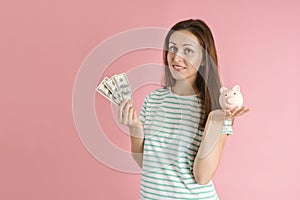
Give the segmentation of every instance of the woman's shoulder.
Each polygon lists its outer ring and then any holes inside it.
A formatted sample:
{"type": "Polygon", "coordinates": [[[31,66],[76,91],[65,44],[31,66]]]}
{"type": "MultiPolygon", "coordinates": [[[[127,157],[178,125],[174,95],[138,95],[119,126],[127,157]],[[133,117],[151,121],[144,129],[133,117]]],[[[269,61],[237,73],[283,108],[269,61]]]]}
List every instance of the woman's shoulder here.
{"type": "Polygon", "coordinates": [[[163,96],[169,93],[171,91],[166,87],[161,87],[163,88],[159,88],[152,91],[147,95],[150,97],[152,97],[163,96]]]}
{"type": "Polygon", "coordinates": [[[159,88],[154,90],[150,92],[146,95],[146,99],[148,100],[152,99],[152,100],[156,99],[160,99],[163,98],[170,93],[170,92],[169,88],[165,87],[161,87],[163,88],[159,88]]]}

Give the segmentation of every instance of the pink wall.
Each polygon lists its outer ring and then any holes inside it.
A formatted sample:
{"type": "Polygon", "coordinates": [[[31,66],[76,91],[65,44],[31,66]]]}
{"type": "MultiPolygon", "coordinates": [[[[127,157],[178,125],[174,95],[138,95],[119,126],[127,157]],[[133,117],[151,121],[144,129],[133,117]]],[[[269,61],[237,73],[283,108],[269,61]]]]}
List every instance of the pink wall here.
{"type": "MultiPolygon", "coordinates": [[[[1,35],[0,40],[1,90],[0,111],[0,199],[16,200],[21,199],[36,200],[71,199],[75,200],[88,199],[138,199],[140,174],[127,173],[110,168],[98,160],[89,148],[89,151],[80,138],[73,119],[72,101],[73,87],[82,62],[97,45],[115,34],[135,28],[150,27],[169,28],[179,20],[190,18],[202,18],[211,28],[215,38],[219,56],[221,71],[225,85],[230,87],[239,82],[245,97],[245,104],[251,108],[251,112],[245,116],[236,120],[234,128],[235,135],[228,138],[220,166],[213,180],[221,200],[286,199],[293,200],[300,199],[299,187],[296,183],[300,177],[299,136],[298,125],[300,121],[300,105],[299,85],[300,65],[299,56],[300,50],[299,1],[252,1],[242,2],[237,0],[225,1],[121,1],[112,0],[107,3],[99,1],[70,1],[31,0],[27,1],[10,1],[2,2],[0,7],[1,35]]],[[[129,150],[129,138],[113,120],[114,109],[100,95],[95,95],[95,108],[99,123],[106,123],[105,131],[112,144],[125,150],[129,150]]],[[[125,72],[143,64],[161,62],[160,51],[145,50],[124,55],[114,62],[104,75],[125,72]]],[[[134,96],[136,107],[140,106],[145,94],[157,86],[149,86],[137,89],[134,96]]],[[[101,152],[107,155],[114,157],[110,152],[101,152]]],[[[95,84],[90,84],[89,88],[94,89],[95,84]]]]}

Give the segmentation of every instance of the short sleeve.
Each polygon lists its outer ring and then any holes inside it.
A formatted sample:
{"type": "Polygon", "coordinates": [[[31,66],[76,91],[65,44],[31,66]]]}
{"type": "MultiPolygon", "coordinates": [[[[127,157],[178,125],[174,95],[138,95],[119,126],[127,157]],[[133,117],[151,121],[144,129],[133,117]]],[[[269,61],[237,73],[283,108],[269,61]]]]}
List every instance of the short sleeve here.
{"type": "Polygon", "coordinates": [[[228,119],[224,120],[224,122],[222,130],[222,134],[227,134],[231,135],[233,134],[232,123],[232,119],[228,119]]]}
{"type": "Polygon", "coordinates": [[[148,94],[145,98],[143,103],[142,106],[139,116],[139,120],[144,124],[146,120],[147,112],[147,107],[149,95],[148,94]]]}

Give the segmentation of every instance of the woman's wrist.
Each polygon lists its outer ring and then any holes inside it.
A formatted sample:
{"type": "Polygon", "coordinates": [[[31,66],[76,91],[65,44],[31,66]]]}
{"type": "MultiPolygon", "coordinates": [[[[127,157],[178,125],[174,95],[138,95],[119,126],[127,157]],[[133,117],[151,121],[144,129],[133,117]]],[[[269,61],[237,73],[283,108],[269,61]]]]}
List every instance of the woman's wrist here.
{"type": "Polygon", "coordinates": [[[232,118],[227,118],[229,119],[225,119],[223,123],[222,134],[225,135],[233,135],[232,122],[232,118]]]}
{"type": "Polygon", "coordinates": [[[140,138],[144,138],[144,130],[143,125],[139,126],[128,126],[130,131],[130,135],[134,137],[140,138]]]}

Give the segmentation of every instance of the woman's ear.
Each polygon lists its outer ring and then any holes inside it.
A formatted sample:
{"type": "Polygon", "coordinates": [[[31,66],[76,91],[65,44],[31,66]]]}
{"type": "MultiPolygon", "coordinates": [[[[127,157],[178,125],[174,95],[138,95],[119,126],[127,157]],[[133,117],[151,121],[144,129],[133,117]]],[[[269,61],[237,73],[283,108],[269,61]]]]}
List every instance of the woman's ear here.
{"type": "Polygon", "coordinates": [[[204,68],[206,65],[206,63],[205,52],[203,49],[202,58],[202,59],[200,63],[199,69],[203,68],[201,69],[204,70],[204,68]]]}
{"type": "Polygon", "coordinates": [[[201,62],[200,67],[205,67],[206,63],[205,65],[205,59],[203,58],[201,62]]]}

